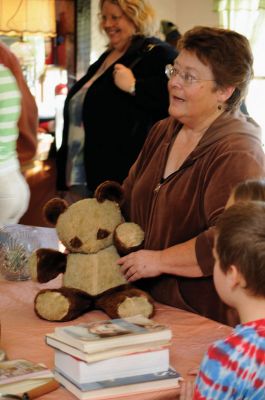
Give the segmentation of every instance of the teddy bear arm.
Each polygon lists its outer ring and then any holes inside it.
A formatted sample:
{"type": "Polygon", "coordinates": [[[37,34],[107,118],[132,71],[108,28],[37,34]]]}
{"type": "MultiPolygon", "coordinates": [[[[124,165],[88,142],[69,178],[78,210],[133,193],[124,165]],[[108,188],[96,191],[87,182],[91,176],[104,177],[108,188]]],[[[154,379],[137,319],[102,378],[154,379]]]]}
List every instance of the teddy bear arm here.
{"type": "Polygon", "coordinates": [[[60,273],[64,273],[66,269],[67,254],[62,253],[56,250],[50,249],[39,249],[34,252],[31,256],[29,260],[29,267],[32,279],[33,280],[42,283],[48,282],[53,279],[57,277],[60,273]]]}
{"type": "Polygon", "coordinates": [[[152,317],[154,314],[154,302],[149,294],[137,288],[132,287],[129,285],[122,285],[121,287],[116,289],[107,291],[95,300],[95,307],[103,311],[107,314],[112,318],[123,318],[132,316],[140,314],[148,318],[152,317]]]}
{"type": "Polygon", "coordinates": [[[114,244],[119,254],[122,256],[126,255],[134,251],[140,250],[143,246],[144,240],[144,233],[140,226],[134,223],[130,222],[126,222],[119,224],[116,228],[114,232],[113,239],[114,244]]]}

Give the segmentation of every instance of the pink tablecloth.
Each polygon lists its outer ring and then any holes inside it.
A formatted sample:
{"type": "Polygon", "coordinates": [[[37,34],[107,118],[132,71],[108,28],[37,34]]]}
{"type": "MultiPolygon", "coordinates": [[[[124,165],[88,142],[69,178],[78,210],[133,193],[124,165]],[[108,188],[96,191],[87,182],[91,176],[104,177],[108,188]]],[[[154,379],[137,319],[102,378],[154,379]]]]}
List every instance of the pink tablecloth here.
{"type": "MultiPolygon", "coordinates": [[[[31,281],[15,282],[0,280],[1,303],[0,308],[1,332],[1,346],[6,352],[9,359],[24,358],[37,362],[44,362],[48,367],[53,368],[53,350],[46,345],[44,339],[45,334],[54,330],[54,327],[59,323],[52,323],[41,320],[34,314],[33,307],[33,300],[35,295],[42,286],[31,281]]],[[[173,341],[170,349],[171,359],[171,363],[182,375],[185,379],[189,379],[187,373],[193,368],[198,367],[202,357],[209,344],[214,340],[224,337],[229,333],[231,328],[190,313],[160,304],[156,304],[156,314],[154,319],[159,322],[167,325],[173,330],[173,341]]],[[[149,399],[156,400],[177,399],[177,390],[160,391],[160,392],[123,397],[123,399],[149,399]]],[[[45,400],[49,399],[54,400],[74,399],[75,397],[63,388],[58,388],[60,389],[39,398],[45,400]]],[[[98,319],[105,319],[106,315],[97,311],[93,311],[75,320],[76,323],[98,319]]],[[[44,285],[47,286],[54,286],[59,285],[57,281],[44,285]]]]}

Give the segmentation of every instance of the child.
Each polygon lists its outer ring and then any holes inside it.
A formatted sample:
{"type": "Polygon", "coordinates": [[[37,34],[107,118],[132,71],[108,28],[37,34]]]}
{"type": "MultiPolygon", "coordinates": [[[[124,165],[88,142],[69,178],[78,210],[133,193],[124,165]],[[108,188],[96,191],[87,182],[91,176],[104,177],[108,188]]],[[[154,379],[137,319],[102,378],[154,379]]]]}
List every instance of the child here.
{"type": "Polygon", "coordinates": [[[238,201],[245,201],[249,200],[264,201],[265,203],[265,181],[264,179],[260,179],[254,180],[255,179],[251,180],[247,180],[240,183],[233,189],[227,203],[226,208],[230,207],[233,204],[238,201]]]}
{"type": "Polygon", "coordinates": [[[222,300],[238,311],[241,322],[226,339],[218,341],[210,347],[202,362],[195,385],[193,400],[219,400],[227,399],[240,400],[244,399],[253,400],[265,400],[265,394],[265,203],[260,201],[243,201],[235,204],[228,208],[220,217],[217,224],[214,253],[215,258],[214,275],[214,282],[218,293],[222,300]]]}

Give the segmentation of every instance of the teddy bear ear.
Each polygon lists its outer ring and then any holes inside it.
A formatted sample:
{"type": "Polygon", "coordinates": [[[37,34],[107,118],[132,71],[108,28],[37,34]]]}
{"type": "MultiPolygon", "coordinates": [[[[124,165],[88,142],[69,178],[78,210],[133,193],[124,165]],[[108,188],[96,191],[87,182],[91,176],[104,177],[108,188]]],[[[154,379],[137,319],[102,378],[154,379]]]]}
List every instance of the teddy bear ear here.
{"type": "Polygon", "coordinates": [[[55,226],[57,222],[58,218],[68,207],[68,205],[66,201],[60,198],[56,198],[49,200],[45,205],[43,210],[43,214],[45,219],[50,225],[55,226]]]}
{"type": "Polygon", "coordinates": [[[124,198],[124,192],[122,187],[118,182],[112,181],[105,181],[98,186],[95,192],[94,196],[97,200],[97,201],[102,203],[106,199],[117,202],[120,206],[124,198]]]}

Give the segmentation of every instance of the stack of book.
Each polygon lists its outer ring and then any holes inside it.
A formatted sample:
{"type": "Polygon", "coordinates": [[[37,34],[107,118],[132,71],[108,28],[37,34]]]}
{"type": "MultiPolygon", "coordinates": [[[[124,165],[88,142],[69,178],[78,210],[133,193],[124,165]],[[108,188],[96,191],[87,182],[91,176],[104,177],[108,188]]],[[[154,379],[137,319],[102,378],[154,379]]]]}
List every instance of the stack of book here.
{"type": "Polygon", "coordinates": [[[46,343],[55,349],[55,378],[79,399],[101,399],[157,390],[177,388],[182,377],[169,365],[169,347],[172,334],[170,329],[140,315],[133,317],[92,322],[85,324],[56,327],[54,332],[46,335],[46,343]]]}

